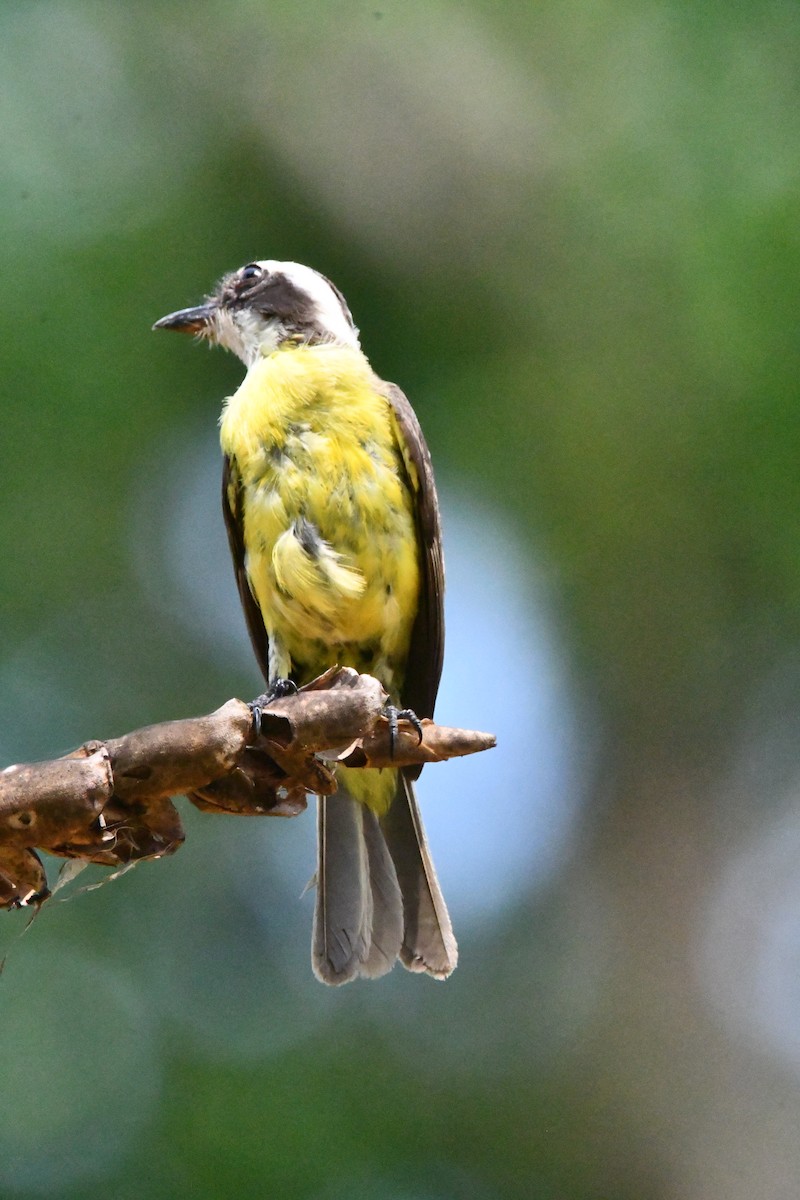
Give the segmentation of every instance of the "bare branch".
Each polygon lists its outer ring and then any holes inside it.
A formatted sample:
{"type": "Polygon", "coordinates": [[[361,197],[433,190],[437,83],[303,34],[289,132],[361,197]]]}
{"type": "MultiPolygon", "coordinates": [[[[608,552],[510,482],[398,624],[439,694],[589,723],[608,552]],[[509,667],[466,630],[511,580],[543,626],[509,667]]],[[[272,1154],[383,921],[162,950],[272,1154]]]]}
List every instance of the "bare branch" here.
{"type": "Polygon", "coordinates": [[[12,765],[0,773],[0,905],[9,908],[41,903],[48,895],[45,872],[35,850],[112,866],[173,853],[185,840],[180,818],[169,797],[184,793],[202,811],[255,815],[293,816],[305,810],[307,793],[329,794],[336,790],[335,762],[352,767],[394,767],[438,761],[487,749],[496,743],[492,735],[443,727],[424,719],[421,738],[412,724],[401,720],[393,743],[385,710],[386,696],[378,680],[348,668],[333,668],[293,695],[252,705],[233,698],[210,715],[147,726],[106,742],[91,741],[65,757],[40,763],[12,765]],[[257,704],[261,716],[258,729],[252,714],[257,704]]]}

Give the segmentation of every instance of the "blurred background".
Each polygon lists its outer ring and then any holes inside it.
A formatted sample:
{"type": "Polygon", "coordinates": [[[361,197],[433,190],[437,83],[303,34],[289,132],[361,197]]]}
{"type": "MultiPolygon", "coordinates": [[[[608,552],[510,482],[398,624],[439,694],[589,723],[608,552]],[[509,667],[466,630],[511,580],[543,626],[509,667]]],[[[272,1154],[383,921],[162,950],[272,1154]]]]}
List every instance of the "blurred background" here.
{"type": "Polygon", "coordinates": [[[0,15],[2,254],[5,289],[0,714],[2,763],[48,756],[153,721],[197,713],[261,690],[235,594],[219,509],[218,408],[243,375],[236,359],[149,329],[159,315],[199,300],[221,274],[253,258],[299,259],[331,276],[347,296],[375,369],[407,390],[426,430],[442,491],[448,568],[448,648],[438,718],[498,733],[497,751],[425,770],[421,793],[433,848],[461,946],[461,966],[445,986],[404,974],[331,992],[312,979],[309,960],[314,815],[287,821],[211,817],[184,806],[188,842],[175,858],[144,865],[107,888],[48,905],[23,937],[26,914],[0,914],[0,1196],[17,1198],[281,1196],[318,1199],[787,1200],[800,1190],[800,498],[798,146],[800,11],[787,3],[694,6],[682,3],[280,2],[6,3],[0,15]]]}

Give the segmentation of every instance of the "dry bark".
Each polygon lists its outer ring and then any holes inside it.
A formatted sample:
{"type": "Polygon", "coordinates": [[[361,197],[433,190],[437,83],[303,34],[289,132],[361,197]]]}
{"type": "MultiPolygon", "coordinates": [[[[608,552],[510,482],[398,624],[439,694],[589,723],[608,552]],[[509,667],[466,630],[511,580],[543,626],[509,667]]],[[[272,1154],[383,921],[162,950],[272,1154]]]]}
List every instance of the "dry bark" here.
{"type": "Polygon", "coordinates": [[[185,839],[180,817],[170,798],[183,793],[203,811],[253,815],[293,816],[305,810],[307,793],[328,794],[336,790],[334,766],[338,761],[350,767],[395,767],[443,760],[488,749],[496,743],[493,735],[443,727],[424,719],[421,737],[411,722],[400,720],[394,738],[385,711],[386,696],[378,680],[348,668],[333,668],[295,694],[252,706],[234,698],[209,715],[147,726],[110,741],[89,741],[71,754],[54,760],[10,766],[0,773],[0,906],[12,908],[41,903],[49,896],[44,869],[36,851],[113,866],[174,853],[185,839]]]}

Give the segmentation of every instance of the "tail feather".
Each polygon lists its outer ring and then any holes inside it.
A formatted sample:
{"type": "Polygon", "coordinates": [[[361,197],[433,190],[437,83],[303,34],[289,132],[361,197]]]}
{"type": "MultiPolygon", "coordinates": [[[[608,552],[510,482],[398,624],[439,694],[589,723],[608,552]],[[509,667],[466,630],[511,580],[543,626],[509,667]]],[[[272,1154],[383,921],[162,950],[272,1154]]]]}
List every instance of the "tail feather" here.
{"type": "Polygon", "coordinates": [[[372,896],[372,916],[371,943],[368,956],[362,966],[361,974],[368,977],[377,978],[391,970],[400,955],[404,932],[403,923],[403,904],[395,867],[378,820],[372,811],[362,807],[363,832],[367,848],[369,864],[369,879],[372,896]]]}
{"type": "Polygon", "coordinates": [[[370,866],[363,831],[363,809],[342,789],[333,795],[318,798],[318,860],[316,902],[312,942],[312,964],[315,974],[325,983],[336,985],[350,981],[360,973],[361,964],[368,958],[371,942],[372,912],[372,893],[369,881],[370,866]]]}
{"type": "Polygon", "coordinates": [[[457,947],[424,832],[412,782],[398,770],[396,796],[387,814],[379,820],[369,808],[352,798],[340,779],[338,792],[318,801],[318,857],[317,890],[311,960],[316,976],[325,983],[339,985],[360,976],[378,977],[390,971],[399,957],[407,969],[445,979],[457,965],[457,947]]]}
{"type": "Polygon", "coordinates": [[[400,954],[401,962],[411,971],[427,973],[438,979],[446,979],[457,965],[458,951],[449,916],[430,853],[412,781],[400,770],[398,777],[398,788],[393,805],[380,821],[396,870],[404,905],[404,936],[400,954]]]}

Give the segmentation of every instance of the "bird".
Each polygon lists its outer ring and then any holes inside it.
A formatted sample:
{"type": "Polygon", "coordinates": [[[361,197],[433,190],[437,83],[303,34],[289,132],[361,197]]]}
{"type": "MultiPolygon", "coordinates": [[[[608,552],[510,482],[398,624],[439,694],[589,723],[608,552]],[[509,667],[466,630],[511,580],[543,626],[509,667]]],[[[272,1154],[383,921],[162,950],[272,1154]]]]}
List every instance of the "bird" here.
{"type": "MultiPolygon", "coordinates": [[[[271,695],[307,683],[335,664],[377,676],[394,707],[432,718],[444,658],[444,574],[439,507],[429,451],[414,409],[399,387],[378,377],[363,351],[350,309],[342,293],[326,276],[300,263],[259,259],[225,275],[201,304],[162,316],[152,328],[189,333],[235,353],[247,369],[239,389],[224,401],[219,430],[223,457],[223,510],[240,597],[254,651],[271,695]]],[[[337,792],[317,799],[318,848],[311,967],[321,982],[334,985],[385,975],[399,960],[408,970],[445,980],[457,965],[457,946],[421,819],[414,784],[421,768],[353,769],[337,766],[337,792]]]]}

